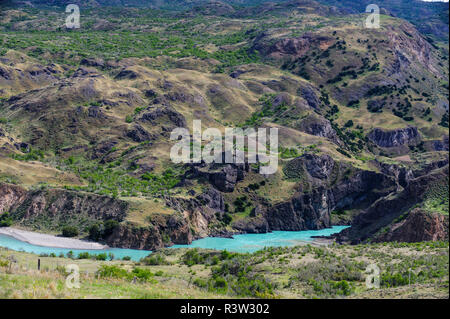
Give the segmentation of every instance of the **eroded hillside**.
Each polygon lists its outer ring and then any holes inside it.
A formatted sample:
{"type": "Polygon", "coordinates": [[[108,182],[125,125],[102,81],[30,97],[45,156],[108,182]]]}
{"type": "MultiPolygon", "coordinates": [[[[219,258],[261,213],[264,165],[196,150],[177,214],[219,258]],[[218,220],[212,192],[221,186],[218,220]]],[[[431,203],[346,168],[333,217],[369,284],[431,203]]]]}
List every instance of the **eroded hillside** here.
{"type": "Polygon", "coordinates": [[[65,30],[65,12],[59,7],[46,8],[17,6],[1,8],[0,43],[0,212],[10,212],[15,224],[56,233],[68,225],[75,225],[85,237],[93,226],[113,225],[99,239],[113,246],[152,249],[211,235],[228,235],[238,232],[266,232],[272,230],[320,229],[335,224],[355,225],[339,240],[357,242],[371,240],[440,240],[448,238],[448,232],[429,230],[445,228],[448,223],[448,137],[448,49],[443,43],[429,40],[408,21],[382,14],[380,30],[364,28],[365,14],[353,14],[309,0],[237,8],[218,2],[180,12],[130,8],[87,8],[82,13],[82,24],[79,30],[65,30]],[[201,119],[203,127],[216,127],[223,131],[228,127],[277,127],[279,131],[279,169],[274,175],[260,175],[256,164],[212,164],[180,165],[170,161],[170,132],[177,127],[191,128],[194,119],[201,119]],[[425,228],[423,238],[413,238],[404,230],[415,225],[425,228]]]}

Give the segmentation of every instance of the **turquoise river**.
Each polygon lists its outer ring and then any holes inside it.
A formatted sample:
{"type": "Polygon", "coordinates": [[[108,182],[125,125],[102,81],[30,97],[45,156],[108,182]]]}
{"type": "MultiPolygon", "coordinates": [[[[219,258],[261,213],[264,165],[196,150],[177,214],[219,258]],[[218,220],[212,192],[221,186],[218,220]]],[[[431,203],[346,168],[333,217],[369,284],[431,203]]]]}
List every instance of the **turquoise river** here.
{"type": "MultiPolygon", "coordinates": [[[[274,247],[293,246],[304,242],[313,241],[312,236],[327,236],[337,233],[350,226],[333,226],[333,227],[320,230],[296,231],[275,231],[263,234],[248,234],[236,235],[232,238],[209,237],[193,241],[191,245],[175,245],[170,248],[200,248],[232,251],[237,252],[253,252],[268,247],[274,247]]],[[[109,248],[102,250],[85,250],[69,249],[46,247],[33,245],[5,235],[0,235],[0,247],[5,247],[12,250],[28,252],[38,254],[54,254],[58,256],[62,254],[67,255],[71,250],[75,257],[82,252],[88,252],[91,254],[112,253],[116,259],[121,259],[127,255],[133,260],[138,261],[151,253],[151,251],[130,249],[109,248]]]]}

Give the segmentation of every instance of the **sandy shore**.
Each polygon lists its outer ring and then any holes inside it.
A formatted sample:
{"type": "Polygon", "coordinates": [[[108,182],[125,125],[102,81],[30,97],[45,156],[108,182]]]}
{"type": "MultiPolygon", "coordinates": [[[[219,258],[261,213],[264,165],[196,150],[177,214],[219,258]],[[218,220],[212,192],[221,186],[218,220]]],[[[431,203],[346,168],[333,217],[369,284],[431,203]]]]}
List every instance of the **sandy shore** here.
{"type": "Polygon", "coordinates": [[[39,246],[58,248],[79,249],[83,249],[94,250],[105,249],[109,247],[107,246],[93,242],[89,242],[76,239],[60,237],[17,229],[9,227],[5,228],[0,228],[0,234],[6,235],[27,243],[39,246]]]}

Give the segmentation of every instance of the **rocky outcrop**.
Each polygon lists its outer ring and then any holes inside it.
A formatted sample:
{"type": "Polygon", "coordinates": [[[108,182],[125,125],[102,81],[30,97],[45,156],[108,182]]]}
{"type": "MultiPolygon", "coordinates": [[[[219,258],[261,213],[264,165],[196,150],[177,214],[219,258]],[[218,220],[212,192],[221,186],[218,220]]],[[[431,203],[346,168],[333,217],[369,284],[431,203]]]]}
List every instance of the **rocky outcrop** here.
{"type": "Polygon", "coordinates": [[[269,226],[267,220],[261,216],[257,217],[254,217],[245,219],[241,219],[236,221],[232,224],[232,227],[237,230],[246,233],[267,233],[269,230],[269,226]]]}
{"type": "Polygon", "coordinates": [[[191,165],[190,170],[186,173],[185,178],[204,178],[208,180],[214,187],[223,192],[233,192],[235,187],[238,182],[243,180],[247,171],[249,170],[249,166],[247,163],[243,164],[215,164],[217,163],[209,164],[202,163],[198,164],[191,165]]]}
{"type": "Polygon", "coordinates": [[[127,137],[131,138],[133,141],[138,142],[151,141],[155,139],[157,137],[150,133],[140,125],[139,124],[135,124],[132,129],[131,129],[126,133],[127,137]]]}
{"type": "Polygon", "coordinates": [[[255,40],[251,50],[256,51],[266,57],[274,59],[288,59],[292,60],[303,56],[310,50],[315,47],[328,46],[332,44],[334,39],[330,37],[310,33],[306,33],[300,37],[296,38],[287,38],[281,39],[272,44],[270,40],[270,35],[266,33],[261,33],[255,40]]]}
{"type": "Polygon", "coordinates": [[[331,226],[330,216],[332,211],[339,209],[347,209],[367,205],[397,189],[395,179],[387,175],[371,171],[359,170],[352,170],[346,165],[335,161],[328,155],[307,154],[292,160],[287,164],[284,171],[287,176],[301,180],[304,186],[291,200],[277,204],[267,209],[266,217],[270,230],[292,230],[319,229],[331,226]]]}
{"type": "Polygon", "coordinates": [[[388,131],[383,130],[379,128],[376,128],[369,133],[368,136],[369,140],[376,144],[378,146],[387,148],[400,146],[405,145],[415,145],[419,143],[421,139],[420,133],[418,131],[416,127],[406,127],[408,128],[399,129],[388,131]]]}
{"type": "Polygon", "coordinates": [[[105,241],[108,245],[112,247],[116,247],[138,249],[145,249],[152,250],[164,247],[161,234],[159,233],[157,228],[151,226],[145,227],[141,227],[130,224],[122,224],[115,228],[113,232],[105,241]]]}
{"type": "Polygon", "coordinates": [[[155,109],[149,110],[142,114],[139,120],[144,122],[148,122],[156,126],[158,120],[167,118],[168,121],[173,124],[177,127],[187,127],[187,122],[183,115],[182,115],[169,106],[163,106],[155,109]]]}
{"type": "Polygon", "coordinates": [[[316,136],[325,137],[338,144],[342,144],[341,143],[337,136],[336,132],[331,125],[330,121],[316,114],[311,114],[295,126],[295,128],[303,132],[316,136]]]}
{"type": "Polygon", "coordinates": [[[9,212],[20,203],[24,201],[27,195],[27,191],[19,186],[8,184],[0,184],[0,213],[9,212]]]}
{"type": "Polygon", "coordinates": [[[103,59],[99,58],[84,58],[80,61],[80,65],[84,65],[90,67],[104,68],[105,67],[105,63],[103,59]]]}
{"type": "Polygon", "coordinates": [[[418,208],[416,208],[407,214],[406,218],[389,226],[389,228],[379,234],[372,239],[372,241],[379,242],[388,242],[390,241],[403,242],[440,241],[449,240],[449,217],[439,213],[430,213],[418,208]]]}
{"type": "Polygon", "coordinates": [[[89,194],[59,189],[55,189],[28,191],[18,186],[7,184],[0,184],[0,212],[9,211],[15,222],[21,225],[36,228],[44,227],[50,229],[59,230],[66,225],[75,225],[83,229],[99,221],[114,220],[120,222],[125,218],[128,207],[126,202],[108,197],[94,194],[89,194]]]}
{"type": "Polygon", "coordinates": [[[448,183],[448,166],[434,170],[428,174],[410,180],[401,191],[393,193],[383,197],[376,201],[353,220],[352,227],[343,231],[337,236],[339,241],[343,242],[358,243],[377,237],[377,233],[385,227],[389,227],[395,220],[412,209],[417,204],[423,201],[427,191],[431,184],[444,180],[448,183]]]}
{"type": "Polygon", "coordinates": [[[151,217],[151,225],[147,226],[138,226],[131,223],[124,223],[115,228],[113,232],[105,241],[108,245],[115,247],[151,250],[159,249],[176,244],[190,244],[194,238],[194,237],[190,229],[190,225],[186,219],[181,215],[156,214],[151,217]]]}
{"type": "Polygon", "coordinates": [[[92,158],[95,159],[99,158],[107,154],[116,146],[118,142],[114,140],[109,140],[105,141],[102,141],[100,142],[93,148],[92,153],[92,158]]]}
{"type": "Polygon", "coordinates": [[[113,219],[119,223],[108,237],[104,239],[105,243],[113,247],[154,250],[175,244],[190,244],[193,239],[204,237],[210,234],[209,224],[216,219],[216,213],[224,213],[224,200],[221,193],[214,188],[210,188],[195,197],[190,199],[170,197],[165,198],[167,205],[177,211],[172,214],[152,214],[148,225],[136,225],[125,220],[128,209],[128,203],[110,197],[58,189],[28,191],[18,186],[7,184],[0,184],[0,214],[9,211],[16,224],[37,229],[43,228],[58,231],[65,225],[73,225],[79,227],[80,231],[84,231],[92,225],[113,219]]]}
{"type": "Polygon", "coordinates": [[[152,214],[149,220],[150,225],[144,226],[135,225],[129,222],[120,224],[106,240],[107,245],[116,247],[151,250],[158,249],[176,244],[189,244],[195,239],[208,236],[215,229],[210,229],[209,224],[215,221],[216,215],[224,212],[224,200],[221,193],[213,188],[209,188],[202,193],[192,198],[168,197],[164,198],[167,205],[177,212],[173,214],[152,214]]]}

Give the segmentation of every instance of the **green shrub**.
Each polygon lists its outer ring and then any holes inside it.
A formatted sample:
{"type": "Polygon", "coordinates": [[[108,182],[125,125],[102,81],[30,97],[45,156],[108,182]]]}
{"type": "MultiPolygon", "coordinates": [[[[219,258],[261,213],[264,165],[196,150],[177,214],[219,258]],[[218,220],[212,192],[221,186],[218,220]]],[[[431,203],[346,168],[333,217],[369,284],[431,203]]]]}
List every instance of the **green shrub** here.
{"type": "Polygon", "coordinates": [[[207,281],[201,278],[196,278],[193,282],[193,284],[201,288],[207,288],[208,284],[207,281]]]}
{"type": "Polygon", "coordinates": [[[133,276],[137,278],[138,280],[143,281],[150,281],[150,279],[155,275],[146,269],[135,267],[137,268],[134,268],[131,274],[133,276]]]}
{"type": "Polygon", "coordinates": [[[106,261],[108,257],[109,256],[105,253],[99,253],[101,254],[97,254],[95,257],[96,260],[102,261],[106,261]]]}
{"type": "Polygon", "coordinates": [[[9,214],[9,212],[4,212],[4,213],[0,215],[0,227],[10,227],[13,223],[13,221],[9,214]]]}
{"type": "Polygon", "coordinates": [[[96,274],[101,278],[115,278],[119,279],[124,278],[130,278],[129,274],[126,270],[115,265],[101,265],[97,271],[96,274]]]}
{"type": "Polygon", "coordinates": [[[142,262],[147,265],[166,265],[170,264],[165,258],[163,255],[156,253],[154,253],[142,259],[142,262]]]}
{"type": "Polygon", "coordinates": [[[87,259],[91,258],[91,254],[90,256],[89,252],[82,252],[78,254],[78,259],[87,259]]]}
{"type": "Polygon", "coordinates": [[[62,228],[62,236],[67,237],[74,237],[78,236],[79,232],[78,228],[74,226],[66,226],[62,228]]]}
{"type": "Polygon", "coordinates": [[[98,241],[102,236],[102,231],[99,224],[94,224],[90,226],[88,231],[89,233],[89,238],[94,241],[98,241]]]}

